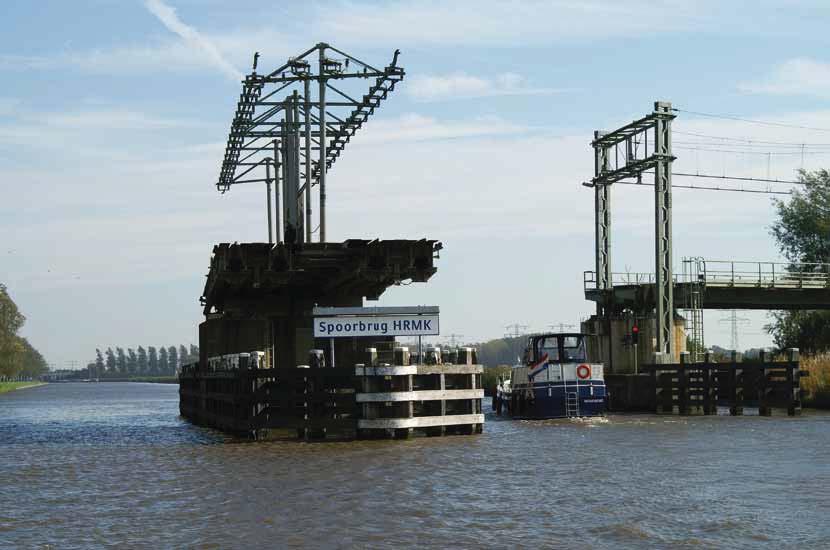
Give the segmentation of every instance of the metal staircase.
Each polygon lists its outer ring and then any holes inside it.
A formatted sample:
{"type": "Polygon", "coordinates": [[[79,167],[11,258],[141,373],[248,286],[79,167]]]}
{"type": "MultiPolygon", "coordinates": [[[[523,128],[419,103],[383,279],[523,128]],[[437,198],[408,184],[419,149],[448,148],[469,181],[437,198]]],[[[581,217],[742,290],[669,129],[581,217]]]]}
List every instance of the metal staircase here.
{"type": "Polygon", "coordinates": [[[235,171],[239,161],[240,154],[244,146],[247,131],[251,124],[256,107],[261,95],[264,84],[259,80],[255,79],[254,75],[247,75],[243,85],[243,90],[240,96],[229,134],[228,140],[217,186],[223,192],[227,191],[234,182],[235,171]]]}
{"type": "Polygon", "coordinates": [[[317,186],[319,242],[326,241],[326,175],[353,137],[405,76],[404,68],[398,66],[399,50],[395,51],[391,61],[381,70],[322,41],[268,73],[257,73],[258,52],[254,57],[253,71],[245,77],[230,130],[224,156],[216,186],[222,194],[237,184],[265,183],[269,241],[271,242],[271,185],[277,214],[276,241],[311,242],[314,231],[312,221],[312,188],[317,186]],[[325,98],[330,91],[335,97],[325,98]]]}
{"type": "MultiPolygon", "coordinates": [[[[383,76],[377,77],[375,83],[363,97],[361,102],[357,106],[342,123],[339,130],[334,130],[332,138],[327,148],[326,163],[326,170],[330,169],[342,152],[346,145],[367,120],[387,97],[390,92],[394,91],[396,84],[404,78],[404,70],[391,64],[385,70],[383,76]]],[[[316,185],[319,181],[320,173],[320,167],[318,162],[312,173],[312,185],[316,185]]]]}

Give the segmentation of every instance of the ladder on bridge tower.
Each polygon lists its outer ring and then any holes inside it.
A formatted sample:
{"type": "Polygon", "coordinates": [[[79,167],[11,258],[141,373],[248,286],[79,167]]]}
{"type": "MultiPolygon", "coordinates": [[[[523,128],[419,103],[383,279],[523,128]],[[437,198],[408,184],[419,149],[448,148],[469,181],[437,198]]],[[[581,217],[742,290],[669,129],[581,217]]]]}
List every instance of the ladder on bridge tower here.
{"type": "Polygon", "coordinates": [[[701,258],[683,258],[683,281],[690,285],[690,290],[686,296],[684,305],[687,321],[686,333],[689,338],[690,353],[693,362],[699,362],[703,360],[705,352],[704,327],[703,323],[702,300],[703,282],[701,270],[701,258]]]}

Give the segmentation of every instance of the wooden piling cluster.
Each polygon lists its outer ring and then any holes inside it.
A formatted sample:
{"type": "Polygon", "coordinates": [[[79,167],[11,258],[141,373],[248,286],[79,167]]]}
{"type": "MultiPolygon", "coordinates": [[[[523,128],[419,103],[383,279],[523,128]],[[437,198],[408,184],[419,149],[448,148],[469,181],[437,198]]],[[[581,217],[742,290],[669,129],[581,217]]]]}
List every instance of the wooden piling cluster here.
{"type": "Polygon", "coordinates": [[[787,359],[780,361],[773,361],[769,353],[763,351],[757,361],[744,361],[741,353],[733,353],[729,362],[715,363],[710,354],[706,354],[704,362],[691,363],[687,352],[682,353],[680,364],[657,364],[644,366],[650,372],[655,390],[656,413],[688,415],[697,414],[717,414],[718,406],[728,407],[731,415],[741,415],[747,405],[757,407],[761,416],[769,416],[775,408],[785,409],[790,416],[801,415],[800,377],[808,375],[800,367],[797,349],[787,350],[787,359]]]}
{"type": "Polygon", "coordinates": [[[356,401],[360,407],[360,415],[357,424],[359,438],[395,437],[404,438],[416,433],[423,435],[468,434],[481,433],[484,420],[481,404],[484,394],[481,383],[482,365],[439,364],[434,365],[384,366],[358,366],[355,370],[360,390],[356,395],[356,401]]]}
{"type": "Polygon", "coordinates": [[[413,435],[475,434],[481,432],[484,419],[481,409],[483,394],[481,383],[482,365],[392,365],[327,368],[287,368],[209,372],[194,364],[184,368],[180,376],[180,410],[182,415],[196,423],[254,439],[295,438],[304,440],[390,438],[404,438],[413,435]]]}

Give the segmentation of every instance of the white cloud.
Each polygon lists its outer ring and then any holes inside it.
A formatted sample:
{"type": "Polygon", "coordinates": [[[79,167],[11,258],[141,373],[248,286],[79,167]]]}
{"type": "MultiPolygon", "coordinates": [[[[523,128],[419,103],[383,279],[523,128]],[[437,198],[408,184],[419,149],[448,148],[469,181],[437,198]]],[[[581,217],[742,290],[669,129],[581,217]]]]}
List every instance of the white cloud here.
{"type": "Polygon", "coordinates": [[[625,2],[598,0],[575,1],[571,0],[507,2],[496,0],[462,0],[451,2],[436,0],[413,2],[399,0],[382,4],[339,1],[339,10],[328,4],[319,4],[312,28],[320,30],[321,36],[336,36],[339,42],[372,45],[379,43],[433,45],[490,45],[513,46],[518,41],[527,44],[555,43],[570,40],[596,40],[610,37],[629,36],[635,33],[665,33],[686,28],[706,28],[710,21],[717,21],[719,3],[706,0],[694,2],[632,0],[625,2]]]}
{"type": "Polygon", "coordinates": [[[535,88],[528,85],[526,78],[515,73],[503,73],[492,79],[474,76],[461,72],[447,75],[432,75],[416,76],[410,80],[406,89],[408,94],[415,99],[421,101],[429,101],[501,96],[528,95],[544,95],[557,93],[564,91],[552,88],[535,88]]]}
{"type": "Polygon", "coordinates": [[[45,125],[77,129],[105,129],[128,130],[152,130],[156,129],[190,127],[204,125],[196,121],[192,121],[161,117],[138,111],[122,109],[104,110],[61,113],[40,116],[36,119],[45,125]]]}
{"type": "Polygon", "coordinates": [[[371,130],[367,129],[366,133],[355,138],[354,142],[356,146],[375,145],[393,142],[410,142],[454,139],[486,136],[526,134],[533,128],[510,122],[498,117],[480,117],[475,119],[461,120],[442,120],[414,113],[408,113],[393,119],[380,119],[369,122],[371,130]]]}
{"type": "Polygon", "coordinates": [[[296,40],[271,29],[245,29],[218,34],[198,33],[202,40],[210,46],[214,53],[209,54],[202,48],[186,40],[174,39],[153,39],[141,44],[126,44],[110,48],[98,48],[41,55],[0,54],[0,70],[12,71],[74,69],[95,74],[128,74],[145,73],[220,70],[235,80],[240,80],[242,76],[235,66],[247,66],[252,60],[253,51],[261,52],[260,67],[276,67],[282,64],[287,57],[298,54],[303,46],[307,46],[306,41],[296,40]],[[215,56],[220,55],[220,62],[215,56]]]}
{"type": "MultiPolygon", "coordinates": [[[[436,1],[375,3],[345,0],[316,4],[310,9],[294,7],[300,13],[277,13],[282,18],[303,18],[308,24],[296,30],[277,31],[270,27],[247,26],[204,33],[181,21],[174,8],[160,0],[145,0],[146,8],[180,39],[41,55],[0,54],[0,69],[14,70],[76,67],[86,71],[113,74],[141,72],[217,69],[235,80],[240,80],[239,66],[248,66],[254,51],[262,51],[261,66],[277,66],[312,43],[308,36],[333,37],[333,44],[376,50],[381,43],[410,47],[467,45],[513,47],[518,42],[534,45],[586,39],[595,40],[641,33],[664,33],[687,28],[697,28],[719,19],[709,10],[672,1],[659,3],[641,0],[623,3],[600,0],[543,2],[539,0],[519,3],[490,0],[466,0],[450,3],[436,1]]],[[[268,7],[268,17],[274,16],[274,7],[268,7]]]]}
{"type": "Polygon", "coordinates": [[[176,14],[176,10],[160,0],[146,0],[145,5],[150,12],[160,20],[165,27],[176,34],[195,50],[200,52],[225,74],[236,80],[242,80],[242,74],[226,59],[213,42],[200,33],[194,28],[182,22],[176,14]]]}
{"type": "Polygon", "coordinates": [[[807,58],[796,58],[788,60],[774,68],[766,78],[754,83],[745,83],[738,86],[740,90],[750,93],[782,95],[804,95],[822,97],[830,97],[830,63],[823,62],[807,58]]]}

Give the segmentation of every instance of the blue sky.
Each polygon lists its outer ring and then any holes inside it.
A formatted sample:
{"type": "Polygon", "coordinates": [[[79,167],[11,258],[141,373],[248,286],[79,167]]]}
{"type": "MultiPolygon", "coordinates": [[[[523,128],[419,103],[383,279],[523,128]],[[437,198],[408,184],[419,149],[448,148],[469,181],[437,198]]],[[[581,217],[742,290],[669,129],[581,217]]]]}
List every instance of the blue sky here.
{"type": "MultiPolygon", "coordinates": [[[[442,329],[475,340],[499,336],[515,321],[540,330],[553,323],[574,323],[593,309],[582,297],[582,273],[593,265],[592,193],[579,184],[592,176],[591,132],[619,126],[650,111],[654,99],[669,100],[682,109],[830,129],[830,60],[826,30],[830,7],[826,2],[574,2],[366,2],[250,3],[104,0],[85,2],[5,2],[0,20],[0,276],[28,318],[23,332],[57,367],[86,362],[98,347],[195,343],[201,291],[213,243],[264,239],[261,189],[246,187],[220,196],[213,187],[240,86],[237,75],[248,72],[254,51],[261,51],[260,67],[274,66],[322,40],[377,65],[386,64],[397,47],[408,76],[353,142],[329,174],[329,237],[435,238],[445,242],[437,276],[427,285],[392,289],[381,301],[386,304],[430,303],[442,306],[442,329]]],[[[767,231],[774,215],[769,196],[675,190],[675,264],[685,255],[767,261],[779,258],[767,231]]],[[[750,147],[752,154],[720,153],[686,135],[686,149],[677,148],[677,169],[791,179],[796,168],[826,167],[829,132],[748,124],[680,113],[674,130],[725,137],[810,144],[806,156],[773,154],[768,167],[763,148],[750,147]]],[[[647,189],[620,187],[614,190],[613,270],[652,271],[652,197],[647,189]]],[[[726,314],[713,311],[706,316],[707,343],[729,345],[729,329],[717,321],[726,314]]],[[[741,345],[765,345],[764,315],[755,313],[741,335],[741,345]]]]}

